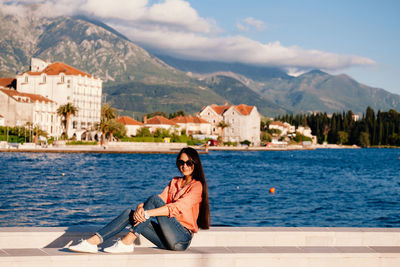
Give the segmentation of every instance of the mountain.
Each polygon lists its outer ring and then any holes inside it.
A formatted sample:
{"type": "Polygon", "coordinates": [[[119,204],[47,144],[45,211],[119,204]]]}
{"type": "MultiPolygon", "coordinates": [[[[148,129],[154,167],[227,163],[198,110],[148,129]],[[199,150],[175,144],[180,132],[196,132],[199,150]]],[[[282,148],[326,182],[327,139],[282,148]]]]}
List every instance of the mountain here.
{"type": "MultiPolygon", "coordinates": [[[[210,79],[210,77],[221,77],[223,76],[233,78],[242,83],[249,89],[253,91],[249,96],[255,93],[259,95],[260,100],[270,107],[278,111],[285,110],[296,113],[315,112],[326,112],[330,113],[351,110],[356,113],[362,113],[369,106],[376,110],[386,110],[393,109],[400,110],[400,96],[381,89],[372,87],[359,83],[347,75],[331,75],[319,70],[313,70],[297,77],[289,76],[282,70],[278,68],[256,66],[234,63],[223,63],[177,59],[167,56],[159,56],[168,64],[176,68],[189,73],[194,77],[201,79],[206,76],[210,79]],[[270,103],[277,105],[278,109],[270,103]]],[[[264,111],[271,115],[269,110],[264,111]]]]}
{"type": "Polygon", "coordinates": [[[291,78],[285,71],[279,68],[273,67],[255,66],[239,63],[227,63],[212,61],[197,61],[180,59],[169,56],[161,55],[157,55],[158,59],[159,58],[169,65],[173,67],[182,71],[195,73],[202,74],[207,74],[217,72],[232,72],[246,77],[253,80],[261,80],[275,78],[291,78]]]}
{"type": "Polygon", "coordinates": [[[290,108],[295,112],[312,112],[319,111],[331,113],[333,112],[351,110],[356,113],[363,113],[369,105],[375,110],[384,110],[395,109],[400,110],[400,96],[381,89],[368,86],[359,83],[347,75],[332,75],[318,70],[314,70],[289,80],[278,79],[274,79],[264,82],[264,88],[257,92],[270,99],[276,103],[290,108]]]}
{"type": "Polygon", "coordinates": [[[140,114],[159,110],[169,112],[183,109],[190,114],[200,111],[203,106],[214,103],[221,104],[227,101],[199,81],[168,65],[158,58],[151,55],[144,49],[133,43],[127,38],[113,29],[100,22],[81,17],[69,17],[39,18],[32,16],[20,17],[0,14],[1,23],[0,28],[0,77],[14,76],[18,72],[27,71],[30,65],[30,58],[35,57],[53,62],[58,61],[64,62],[102,79],[104,81],[103,92],[108,102],[125,114],[140,114]]]}
{"type": "Polygon", "coordinates": [[[363,85],[345,75],[332,75],[316,70],[297,77],[288,76],[283,69],[271,67],[253,66],[237,63],[203,62],[178,59],[168,56],[155,56],[136,44],[120,33],[101,22],[83,17],[64,17],[40,18],[29,15],[24,17],[7,15],[2,15],[0,10],[0,77],[9,77],[18,72],[28,71],[31,57],[36,57],[53,62],[58,61],[64,62],[104,80],[103,93],[108,102],[125,114],[140,116],[144,113],[156,111],[173,112],[181,109],[188,113],[197,113],[204,105],[226,103],[256,105],[263,115],[268,116],[291,112],[325,111],[330,113],[335,111],[352,110],[357,113],[364,112],[367,106],[382,110],[395,109],[400,110],[400,96],[392,94],[384,90],[363,85]]]}
{"type": "Polygon", "coordinates": [[[3,73],[13,74],[17,72],[26,71],[32,57],[36,57],[53,62],[61,61],[99,77],[104,81],[138,81],[150,83],[170,83],[189,84],[194,82],[183,73],[169,66],[159,59],[150,55],[147,51],[133,43],[125,37],[109,27],[99,22],[95,24],[91,21],[82,17],[69,17],[39,18],[32,16],[21,17],[15,16],[0,16],[1,21],[0,28],[0,68],[3,73]]]}

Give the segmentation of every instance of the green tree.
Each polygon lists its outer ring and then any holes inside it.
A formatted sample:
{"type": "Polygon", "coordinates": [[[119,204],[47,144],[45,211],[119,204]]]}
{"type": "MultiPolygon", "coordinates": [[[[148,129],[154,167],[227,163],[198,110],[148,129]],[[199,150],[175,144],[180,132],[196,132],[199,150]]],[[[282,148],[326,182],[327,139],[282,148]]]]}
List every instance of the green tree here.
{"type": "Polygon", "coordinates": [[[111,141],[112,140],[115,133],[119,133],[116,135],[121,136],[125,135],[125,129],[124,125],[116,120],[117,116],[117,114],[116,109],[112,107],[108,104],[104,104],[102,108],[101,115],[101,119],[99,125],[97,125],[96,129],[102,132],[101,143],[103,143],[106,139],[111,141]]]}
{"type": "Polygon", "coordinates": [[[156,112],[149,113],[145,115],[148,119],[156,116],[161,116],[167,118],[167,114],[165,112],[161,111],[154,111],[156,112]]]}
{"type": "Polygon", "coordinates": [[[172,113],[169,114],[168,118],[170,119],[180,116],[185,116],[185,112],[183,110],[179,110],[179,111],[172,113]]]}
{"type": "Polygon", "coordinates": [[[347,143],[349,138],[348,137],[348,133],[344,131],[340,131],[338,132],[339,142],[341,144],[345,144],[347,143]]]}
{"type": "Polygon", "coordinates": [[[138,129],[136,133],[136,136],[139,137],[151,137],[152,135],[149,129],[145,127],[142,127],[138,129]]]}
{"type": "Polygon", "coordinates": [[[104,121],[109,121],[116,118],[117,117],[117,113],[115,108],[112,107],[108,104],[104,104],[101,111],[102,119],[106,120],[104,121]]]}
{"type": "Polygon", "coordinates": [[[360,135],[360,145],[363,147],[369,147],[370,145],[370,140],[369,133],[367,132],[361,132],[360,135]]]}
{"type": "Polygon", "coordinates": [[[162,128],[157,128],[154,134],[154,137],[161,137],[159,138],[171,137],[170,131],[166,129],[162,128]]]}
{"type": "Polygon", "coordinates": [[[221,128],[223,134],[225,128],[231,127],[230,126],[230,124],[226,122],[223,120],[219,122],[218,127],[221,128]]]}
{"type": "Polygon", "coordinates": [[[71,116],[75,116],[78,112],[78,108],[73,105],[71,102],[65,104],[60,106],[57,110],[57,114],[61,117],[63,118],[61,122],[62,122],[62,126],[64,127],[65,131],[65,135],[68,139],[69,135],[68,131],[69,121],[71,116]]]}

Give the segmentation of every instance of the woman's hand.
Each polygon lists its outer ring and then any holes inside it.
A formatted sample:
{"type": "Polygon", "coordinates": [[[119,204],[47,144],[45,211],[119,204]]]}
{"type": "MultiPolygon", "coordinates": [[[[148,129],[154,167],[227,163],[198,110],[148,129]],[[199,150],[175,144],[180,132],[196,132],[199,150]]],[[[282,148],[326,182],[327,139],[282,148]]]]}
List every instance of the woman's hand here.
{"type": "Polygon", "coordinates": [[[143,203],[142,203],[138,205],[133,215],[133,218],[135,222],[134,226],[136,226],[141,223],[146,221],[144,214],[144,212],[143,203]]]}

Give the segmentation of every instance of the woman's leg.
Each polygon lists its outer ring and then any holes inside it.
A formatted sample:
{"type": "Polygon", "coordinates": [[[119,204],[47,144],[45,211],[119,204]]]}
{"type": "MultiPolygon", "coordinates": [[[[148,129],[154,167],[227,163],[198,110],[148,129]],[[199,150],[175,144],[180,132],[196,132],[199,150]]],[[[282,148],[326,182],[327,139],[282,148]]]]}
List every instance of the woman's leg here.
{"type": "MultiPolygon", "coordinates": [[[[156,216],[158,223],[153,222],[152,223],[150,219],[140,224],[133,228],[136,235],[142,234],[154,244],[159,247],[165,249],[165,248],[173,250],[185,250],[189,245],[192,238],[192,233],[181,225],[176,218],[170,218],[166,216],[156,216]]],[[[161,207],[165,205],[164,201],[158,196],[154,195],[147,200],[144,204],[144,209],[147,210],[156,208],[161,207]]]]}
{"type": "MultiPolygon", "coordinates": [[[[104,242],[103,241],[116,234],[120,232],[124,229],[130,224],[133,225],[133,215],[132,217],[133,211],[130,209],[126,209],[117,217],[105,226],[96,232],[95,236],[97,236],[100,240],[101,241],[97,244],[104,242]]],[[[88,241],[90,242],[90,238],[88,241]]]]}

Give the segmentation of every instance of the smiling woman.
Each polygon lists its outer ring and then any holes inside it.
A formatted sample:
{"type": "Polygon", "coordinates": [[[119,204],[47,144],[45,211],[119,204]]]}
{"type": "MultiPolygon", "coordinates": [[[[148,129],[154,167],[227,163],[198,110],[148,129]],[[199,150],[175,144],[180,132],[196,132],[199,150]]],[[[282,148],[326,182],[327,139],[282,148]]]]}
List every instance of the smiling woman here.
{"type": "Polygon", "coordinates": [[[121,214],[87,240],[83,240],[79,243],[69,247],[70,251],[93,253],[98,251],[98,245],[105,240],[118,233],[130,225],[132,230],[122,239],[118,241],[111,247],[104,248],[104,252],[113,253],[134,252],[134,240],[141,234],[158,247],[163,249],[176,250],[182,251],[188,249],[194,233],[198,232],[199,227],[203,229],[208,229],[210,224],[210,220],[207,185],[202,165],[198,153],[195,149],[187,147],[181,150],[177,157],[176,164],[183,176],[173,178],[167,187],[158,195],[154,195],[147,199],[144,203],[140,203],[135,210],[128,209],[124,210],[121,214]]]}

